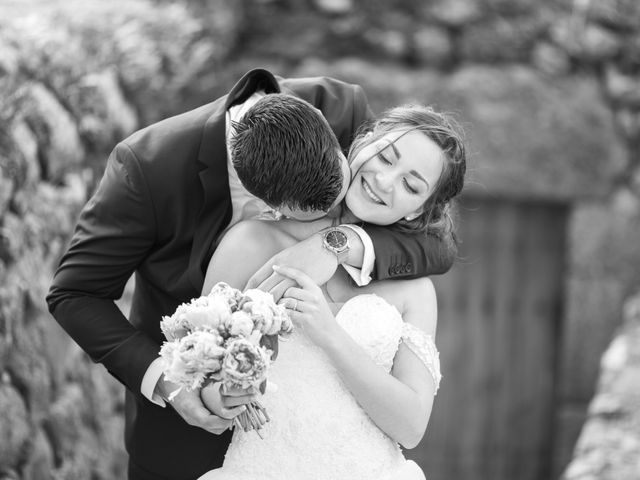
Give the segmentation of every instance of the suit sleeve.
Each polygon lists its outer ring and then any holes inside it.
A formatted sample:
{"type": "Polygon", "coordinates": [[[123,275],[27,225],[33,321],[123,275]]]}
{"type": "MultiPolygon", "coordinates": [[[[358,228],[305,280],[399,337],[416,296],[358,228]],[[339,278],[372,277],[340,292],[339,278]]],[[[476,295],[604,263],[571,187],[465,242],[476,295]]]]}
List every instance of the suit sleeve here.
{"type": "Polygon", "coordinates": [[[403,233],[387,228],[365,224],[364,229],[369,235],[373,243],[375,252],[375,264],[371,275],[373,279],[380,280],[402,278],[416,278],[445,273],[452,267],[457,251],[457,246],[452,236],[442,238],[432,235],[403,233]]]}
{"type": "Polygon", "coordinates": [[[153,245],[155,234],[155,216],[147,187],[135,155],[126,144],[118,144],[109,158],[104,175],[94,195],[83,208],[69,248],[56,271],[47,299],[49,310],[58,322],[95,362],[103,364],[110,373],[133,392],[139,394],[141,382],[147,368],[158,355],[159,344],[130,324],[114,303],[121,295],[128,279],[153,245]]]}

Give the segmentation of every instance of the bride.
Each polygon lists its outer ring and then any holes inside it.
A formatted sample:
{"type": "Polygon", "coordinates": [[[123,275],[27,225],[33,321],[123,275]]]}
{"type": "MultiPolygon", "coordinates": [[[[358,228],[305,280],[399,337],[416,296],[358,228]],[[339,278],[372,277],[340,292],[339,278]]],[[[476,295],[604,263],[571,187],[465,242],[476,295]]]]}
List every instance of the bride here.
{"type": "MultiPolygon", "coordinates": [[[[268,390],[260,399],[272,418],[261,431],[262,436],[236,429],[223,466],[202,476],[200,480],[245,479],[425,479],[420,467],[404,458],[399,447],[414,448],[424,436],[441,376],[435,342],[437,309],[434,287],[429,279],[376,281],[365,287],[355,287],[342,268],[321,288],[299,271],[281,264],[273,269],[298,283],[281,298],[297,328],[291,337],[280,342],[278,357],[270,369],[268,390]]],[[[249,221],[238,224],[226,234],[210,262],[205,283],[205,291],[220,280],[241,289],[252,274],[272,255],[304,238],[315,236],[318,242],[327,242],[327,234],[339,223],[367,222],[425,234],[441,234],[453,228],[448,213],[449,203],[462,189],[466,164],[465,153],[461,138],[447,117],[425,106],[403,106],[389,110],[356,138],[350,153],[354,175],[340,216],[303,223],[289,220],[274,222],[249,221]]],[[[204,404],[215,401],[218,383],[202,390],[204,404]]]]}

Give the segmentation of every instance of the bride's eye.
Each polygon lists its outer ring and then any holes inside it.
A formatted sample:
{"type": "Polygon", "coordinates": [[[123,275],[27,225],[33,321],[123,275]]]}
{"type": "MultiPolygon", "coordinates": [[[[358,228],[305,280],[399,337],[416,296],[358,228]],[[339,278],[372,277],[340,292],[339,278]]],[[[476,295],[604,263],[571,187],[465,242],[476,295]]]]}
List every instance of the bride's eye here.
{"type": "Polygon", "coordinates": [[[411,186],[407,180],[403,178],[403,182],[407,191],[408,191],[412,194],[417,194],[418,192],[418,190],[411,186]]]}
{"type": "Polygon", "coordinates": [[[378,152],[378,158],[384,163],[388,165],[391,165],[392,163],[384,153],[384,149],[383,149],[378,152]]]}

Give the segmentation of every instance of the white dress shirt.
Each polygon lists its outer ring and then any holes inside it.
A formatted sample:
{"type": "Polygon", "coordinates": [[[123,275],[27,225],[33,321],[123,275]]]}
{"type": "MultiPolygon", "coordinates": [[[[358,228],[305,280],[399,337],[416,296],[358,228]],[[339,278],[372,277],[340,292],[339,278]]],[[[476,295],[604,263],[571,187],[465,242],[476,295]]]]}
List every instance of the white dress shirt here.
{"type": "MultiPolygon", "coordinates": [[[[232,122],[237,121],[261,98],[265,95],[264,92],[256,92],[243,103],[232,106],[227,112],[226,117],[227,167],[232,207],[232,218],[227,229],[240,221],[254,218],[277,219],[277,214],[264,202],[250,193],[242,186],[232,162],[229,147],[233,134],[232,122]]],[[[363,229],[355,225],[341,225],[353,230],[362,240],[364,247],[363,265],[361,269],[347,265],[343,265],[345,269],[359,286],[368,284],[371,280],[370,275],[373,269],[375,258],[375,254],[372,242],[370,238],[363,229]]],[[[165,407],[165,401],[154,393],[155,387],[163,372],[163,366],[160,358],[156,358],[150,365],[145,373],[141,386],[141,392],[147,399],[160,406],[165,407]]]]}

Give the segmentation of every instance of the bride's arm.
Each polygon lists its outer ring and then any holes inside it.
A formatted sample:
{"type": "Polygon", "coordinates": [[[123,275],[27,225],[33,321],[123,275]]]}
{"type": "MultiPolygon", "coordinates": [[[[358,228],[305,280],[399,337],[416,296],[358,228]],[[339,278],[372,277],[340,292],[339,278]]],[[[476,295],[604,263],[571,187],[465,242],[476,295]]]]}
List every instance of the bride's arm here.
{"type": "MultiPolygon", "coordinates": [[[[414,448],[424,435],[432,408],[436,384],[425,364],[402,343],[394,359],[392,374],[388,374],[371,360],[367,353],[336,323],[332,314],[325,309],[322,299],[317,302],[307,301],[304,309],[313,314],[307,319],[293,311],[293,316],[315,343],[325,350],[347,387],[361,406],[382,431],[406,448],[414,448]]],[[[435,291],[429,279],[417,279],[404,283],[403,294],[406,302],[403,311],[403,319],[431,336],[435,336],[437,313],[435,291]]],[[[314,285],[303,285],[299,278],[295,279],[306,290],[315,296],[314,285]]],[[[279,272],[291,273],[290,269],[280,268],[279,272]]]]}
{"type": "MultiPolygon", "coordinates": [[[[387,374],[370,360],[367,354],[345,333],[335,338],[325,350],[340,373],[341,377],[358,402],[381,430],[406,448],[413,448],[418,445],[425,432],[432,409],[435,391],[435,383],[427,367],[403,342],[400,346],[394,360],[392,375],[387,374]]],[[[435,292],[432,283],[427,279],[412,281],[412,286],[407,292],[407,305],[402,318],[434,337],[437,313],[435,292]]]]}
{"type": "Polygon", "coordinates": [[[272,222],[256,220],[247,220],[234,225],[224,236],[214,253],[209,263],[206,273],[202,291],[203,294],[208,294],[213,286],[218,282],[225,282],[234,288],[243,289],[251,275],[261,267],[272,256],[286,246],[283,242],[283,235],[272,222]]]}

